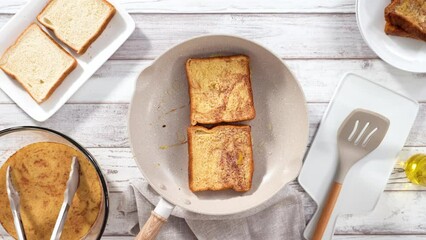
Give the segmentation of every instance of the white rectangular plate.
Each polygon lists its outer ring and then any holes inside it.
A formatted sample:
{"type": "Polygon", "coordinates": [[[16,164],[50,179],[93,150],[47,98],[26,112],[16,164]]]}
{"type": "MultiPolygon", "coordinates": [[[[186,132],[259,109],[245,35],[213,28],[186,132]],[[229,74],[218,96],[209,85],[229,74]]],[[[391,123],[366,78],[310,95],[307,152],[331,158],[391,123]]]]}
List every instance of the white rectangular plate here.
{"type": "Polygon", "coordinates": [[[383,141],[378,148],[354,165],[345,178],[341,192],[336,204],[325,233],[322,239],[331,239],[334,232],[334,227],[339,214],[358,214],[368,212],[373,210],[386,186],[389,177],[393,169],[398,154],[404,145],[418,112],[419,106],[417,102],[361,77],[354,74],[348,74],[341,81],[323,118],[305,161],[298,179],[300,184],[319,206],[312,219],[305,230],[304,235],[307,239],[311,238],[336,171],[338,163],[337,142],[337,131],[343,121],[354,109],[361,108],[376,112],[390,119],[390,125],[387,133],[383,141]]]}
{"type": "MultiPolygon", "coordinates": [[[[54,92],[46,102],[39,104],[23,89],[19,83],[0,70],[0,88],[20,107],[30,116],[34,119],[41,122],[46,120],[56,112],[112,55],[128,38],[135,29],[135,23],[129,14],[117,3],[111,0],[107,0],[116,7],[116,13],[103,32],[91,45],[86,52],[81,56],[72,51],[68,51],[77,59],[78,66],[69,74],[58,88],[54,92]]],[[[7,48],[13,44],[21,33],[32,23],[37,21],[36,17],[48,2],[48,0],[31,0],[19,11],[12,18],[0,31],[0,56],[4,53],[7,48]]],[[[65,44],[57,41],[64,49],[68,50],[65,44]]]]}

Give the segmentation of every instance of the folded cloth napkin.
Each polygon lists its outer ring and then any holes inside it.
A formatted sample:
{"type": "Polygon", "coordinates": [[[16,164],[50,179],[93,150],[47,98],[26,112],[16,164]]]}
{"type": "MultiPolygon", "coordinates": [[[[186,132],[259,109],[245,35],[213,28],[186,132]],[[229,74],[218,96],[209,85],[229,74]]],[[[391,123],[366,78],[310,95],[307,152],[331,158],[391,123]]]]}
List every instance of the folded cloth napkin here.
{"type": "MultiPolygon", "coordinates": [[[[306,225],[302,200],[302,197],[292,185],[288,184],[282,189],[275,196],[263,204],[249,211],[239,214],[224,216],[209,216],[190,212],[176,206],[168,220],[161,230],[157,239],[218,239],[222,240],[229,239],[283,239],[296,240],[303,239],[303,231],[306,225]]],[[[118,207],[119,211],[126,215],[129,221],[134,221],[130,227],[129,232],[136,235],[139,231],[139,226],[142,226],[150,216],[151,212],[160,199],[160,197],[149,185],[144,179],[135,179],[130,181],[130,185],[123,195],[118,207]]]]}

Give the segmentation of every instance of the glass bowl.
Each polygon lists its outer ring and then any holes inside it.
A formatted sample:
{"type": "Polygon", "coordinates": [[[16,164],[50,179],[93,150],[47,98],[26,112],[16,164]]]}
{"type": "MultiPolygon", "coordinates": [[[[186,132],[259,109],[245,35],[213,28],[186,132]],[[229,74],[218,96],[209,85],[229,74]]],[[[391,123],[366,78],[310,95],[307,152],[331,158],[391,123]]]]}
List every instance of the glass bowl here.
{"type": "Polygon", "coordinates": [[[13,154],[20,149],[30,144],[38,142],[53,142],[65,144],[81,152],[91,162],[97,173],[102,189],[102,199],[100,212],[94,224],[84,239],[100,239],[104,231],[108,217],[109,209],[108,190],[106,182],[104,177],[95,159],[88,151],[75,141],[69,137],[63,134],[53,130],[41,127],[29,126],[22,126],[18,127],[14,127],[3,130],[0,131],[0,166],[13,154]]]}

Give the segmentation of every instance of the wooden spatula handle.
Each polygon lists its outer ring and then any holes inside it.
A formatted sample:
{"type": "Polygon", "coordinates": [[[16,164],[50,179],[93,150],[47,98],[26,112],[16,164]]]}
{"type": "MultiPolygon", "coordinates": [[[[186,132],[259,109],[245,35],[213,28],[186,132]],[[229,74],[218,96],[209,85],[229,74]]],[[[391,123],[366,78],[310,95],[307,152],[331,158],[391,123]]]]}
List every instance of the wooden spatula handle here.
{"type": "Polygon", "coordinates": [[[136,236],[135,240],[154,240],[158,234],[162,226],[167,220],[159,215],[153,211],[152,211],[150,217],[145,224],[137,236],[136,236]]]}
{"type": "Polygon", "coordinates": [[[322,240],[323,235],[325,231],[337,200],[342,186],[342,184],[337,182],[333,182],[333,184],[330,190],[328,197],[328,199],[322,211],[320,218],[318,222],[312,239],[315,240],[322,240]]]}

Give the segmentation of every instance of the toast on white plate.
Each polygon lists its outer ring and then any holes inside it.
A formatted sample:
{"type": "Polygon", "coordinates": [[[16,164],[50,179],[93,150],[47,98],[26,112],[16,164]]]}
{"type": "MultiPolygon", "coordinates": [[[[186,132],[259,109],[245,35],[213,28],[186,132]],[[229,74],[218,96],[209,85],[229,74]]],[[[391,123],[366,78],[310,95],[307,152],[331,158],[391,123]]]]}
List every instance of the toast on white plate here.
{"type": "Polygon", "coordinates": [[[76,68],[78,62],[73,57],[60,46],[34,22],[18,37],[14,45],[8,48],[0,59],[0,68],[6,73],[18,81],[37,103],[41,103],[48,99],[53,92],[62,82],[70,72],[76,68]]]}
{"type": "Polygon", "coordinates": [[[116,10],[115,7],[105,0],[51,0],[37,17],[38,21],[47,28],[53,31],[57,38],[74,50],[79,54],[85,53],[89,46],[98,38],[114,15],[116,10]]]}

